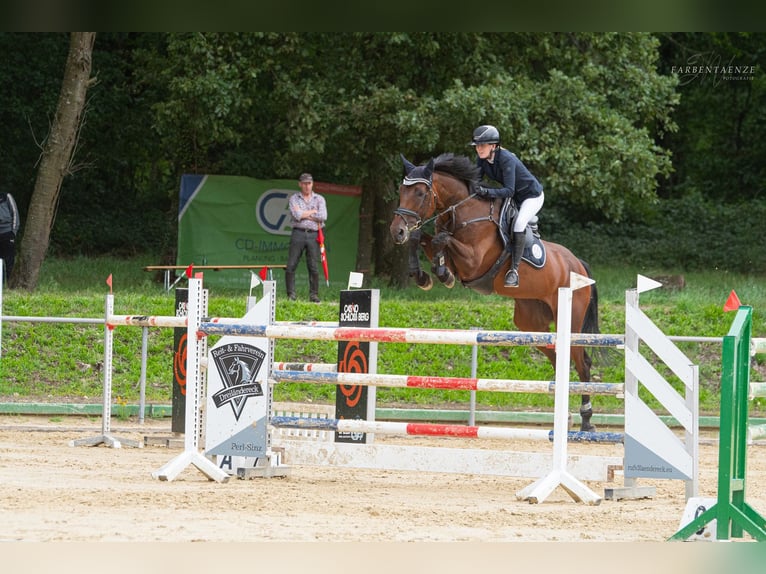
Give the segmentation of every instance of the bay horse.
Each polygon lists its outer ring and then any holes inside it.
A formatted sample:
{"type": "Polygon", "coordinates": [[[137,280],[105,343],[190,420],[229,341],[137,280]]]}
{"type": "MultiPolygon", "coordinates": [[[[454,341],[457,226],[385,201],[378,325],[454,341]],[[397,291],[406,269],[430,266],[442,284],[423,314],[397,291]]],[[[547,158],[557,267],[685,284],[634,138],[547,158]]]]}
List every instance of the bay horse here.
{"type": "MultiPolygon", "coordinates": [[[[390,226],[390,233],[395,244],[409,244],[409,273],[425,291],[432,286],[431,276],[420,268],[419,251],[421,246],[432,263],[432,272],[448,287],[453,287],[456,277],[465,286],[485,294],[495,293],[514,300],[514,323],[521,331],[548,332],[557,319],[559,287],[569,287],[570,271],[592,278],[589,266],[564,246],[541,240],[528,227],[527,234],[528,247],[519,269],[519,287],[504,287],[504,276],[510,265],[509,253],[505,246],[506,225],[504,199],[484,199],[473,192],[479,184],[479,168],[466,157],[443,153],[423,166],[416,166],[401,155],[406,175],[399,189],[399,203],[390,226]],[[425,233],[421,227],[434,221],[434,236],[425,233]]],[[[572,291],[571,329],[573,333],[598,333],[598,294],[594,284],[572,291]]],[[[583,346],[571,346],[571,355],[580,381],[589,383],[592,361],[583,346]]],[[[581,395],[581,431],[592,431],[596,428],[589,422],[593,413],[589,395],[581,395]]],[[[547,347],[537,347],[556,368],[555,350],[547,347]]]]}

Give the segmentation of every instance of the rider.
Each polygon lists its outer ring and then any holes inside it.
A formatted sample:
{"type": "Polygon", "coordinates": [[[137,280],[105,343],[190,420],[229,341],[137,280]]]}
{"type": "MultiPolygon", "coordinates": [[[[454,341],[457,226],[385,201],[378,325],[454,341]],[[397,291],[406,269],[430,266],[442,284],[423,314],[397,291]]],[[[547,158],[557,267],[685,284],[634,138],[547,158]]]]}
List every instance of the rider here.
{"type": "Polygon", "coordinates": [[[509,246],[512,258],[511,267],[505,276],[504,287],[515,287],[519,285],[518,269],[525,245],[525,229],[531,218],[539,212],[544,202],[543,187],[514,153],[500,146],[500,134],[496,127],[489,125],[481,125],[474,130],[471,145],[475,147],[478,156],[477,163],[482,175],[499,183],[502,187],[479,187],[476,192],[480,196],[488,198],[512,198],[517,209],[517,214],[512,229],[512,240],[509,246]]]}

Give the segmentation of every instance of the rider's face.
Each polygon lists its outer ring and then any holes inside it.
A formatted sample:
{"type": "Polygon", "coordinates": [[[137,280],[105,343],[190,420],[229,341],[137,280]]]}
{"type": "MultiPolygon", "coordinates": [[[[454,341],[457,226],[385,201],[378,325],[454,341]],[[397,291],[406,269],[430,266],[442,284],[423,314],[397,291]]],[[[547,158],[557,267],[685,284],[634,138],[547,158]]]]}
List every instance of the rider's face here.
{"type": "Polygon", "coordinates": [[[495,144],[481,143],[475,145],[476,153],[480,159],[488,159],[495,148],[495,144]]]}

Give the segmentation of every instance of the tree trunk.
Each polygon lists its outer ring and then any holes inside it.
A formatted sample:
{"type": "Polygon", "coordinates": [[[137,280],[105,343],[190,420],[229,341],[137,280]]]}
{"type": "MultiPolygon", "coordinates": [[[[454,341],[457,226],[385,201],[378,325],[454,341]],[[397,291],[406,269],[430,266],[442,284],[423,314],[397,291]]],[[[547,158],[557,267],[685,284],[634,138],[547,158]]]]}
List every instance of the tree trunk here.
{"type": "Polygon", "coordinates": [[[73,32],[70,36],[70,47],[55,116],[41,155],[37,176],[26,219],[22,241],[19,247],[19,256],[9,282],[10,286],[32,291],[37,287],[41,267],[48,248],[63,179],[69,173],[76,149],[76,145],[90,79],[92,51],[96,32],[73,32]]]}
{"type": "Polygon", "coordinates": [[[394,245],[390,235],[389,229],[394,209],[398,203],[398,195],[394,201],[392,193],[392,184],[385,161],[369,161],[367,176],[362,183],[363,192],[360,208],[360,223],[356,270],[368,274],[374,273],[375,277],[388,279],[389,283],[396,286],[407,285],[407,248],[394,245]]]}
{"type": "Polygon", "coordinates": [[[364,181],[362,188],[362,192],[359,215],[359,228],[356,267],[355,271],[369,275],[371,270],[372,263],[373,241],[373,228],[372,224],[374,215],[375,201],[375,194],[378,190],[372,188],[368,181],[364,181]]]}

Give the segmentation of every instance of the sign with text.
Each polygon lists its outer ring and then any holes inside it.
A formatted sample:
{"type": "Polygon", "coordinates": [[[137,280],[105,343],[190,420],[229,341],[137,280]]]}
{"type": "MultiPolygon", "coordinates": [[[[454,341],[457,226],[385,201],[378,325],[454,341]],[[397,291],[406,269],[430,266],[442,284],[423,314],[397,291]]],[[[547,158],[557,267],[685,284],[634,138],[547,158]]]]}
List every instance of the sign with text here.
{"type": "MultiPolygon", "coordinates": [[[[288,202],[291,195],[300,192],[297,180],[260,180],[248,177],[215,175],[182,175],[179,197],[177,265],[283,265],[287,263],[290,235],[292,230],[288,202]]],[[[360,187],[315,181],[313,190],[324,197],[327,205],[328,217],[324,230],[326,251],[330,278],[345,278],[356,264],[361,192],[360,187]]],[[[222,270],[206,274],[205,281],[207,287],[248,288],[252,276],[247,269],[235,270],[222,270]]],[[[306,267],[302,265],[295,271],[298,278],[307,277],[306,267]]]]}
{"type": "MultiPolygon", "coordinates": [[[[378,326],[379,290],[347,290],[340,293],[339,327],[360,327],[369,328],[378,326]]],[[[336,419],[374,420],[375,400],[375,388],[362,385],[338,385],[336,389],[336,419]]],[[[375,373],[377,369],[377,343],[361,341],[339,341],[337,372],[358,373],[375,373]]],[[[367,438],[365,433],[335,432],[335,442],[367,443],[367,438]]]]}

